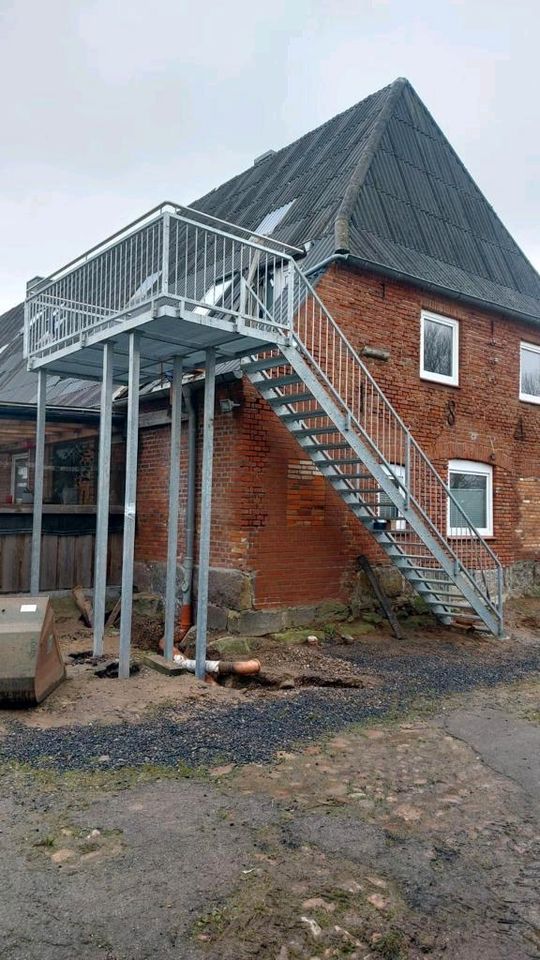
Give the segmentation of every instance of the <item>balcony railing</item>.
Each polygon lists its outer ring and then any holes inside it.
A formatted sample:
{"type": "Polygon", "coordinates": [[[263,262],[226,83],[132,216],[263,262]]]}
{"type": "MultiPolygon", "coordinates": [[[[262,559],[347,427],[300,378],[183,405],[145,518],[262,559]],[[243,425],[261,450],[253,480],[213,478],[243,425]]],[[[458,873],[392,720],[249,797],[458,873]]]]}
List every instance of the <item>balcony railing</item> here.
{"type": "Polygon", "coordinates": [[[285,288],[289,264],[303,251],[188,208],[165,203],[47,278],[30,286],[26,300],[24,353],[27,358],[45,360],[64,348],[82,346],[91,334],[101,334],[148,309],[160,297],[182,302],[184,308],[199,314],[238,320],[260,331],[285,331],[291,324],[290,306],[281,295],[285,288]]]}

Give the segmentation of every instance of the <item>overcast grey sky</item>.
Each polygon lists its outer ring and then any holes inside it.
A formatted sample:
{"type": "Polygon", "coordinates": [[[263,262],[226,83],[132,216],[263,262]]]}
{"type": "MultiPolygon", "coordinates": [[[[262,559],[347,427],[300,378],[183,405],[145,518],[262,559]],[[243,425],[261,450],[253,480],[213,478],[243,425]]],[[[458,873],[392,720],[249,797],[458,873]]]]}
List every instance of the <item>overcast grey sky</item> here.
{"type": "Polygon", "coordinates": [[[538,269],[540,264],[539,0],[319,0],[232,0],[228,2],[165,0],[0,0],[0,76],[2,149],[0,159],[0,312],[23,299],[26,279],[48,273],[165,198],[186,204],[251,164],[254,157],[271,148],[279,148],[399,76],[408,77],[510,231],[538,269]]]}

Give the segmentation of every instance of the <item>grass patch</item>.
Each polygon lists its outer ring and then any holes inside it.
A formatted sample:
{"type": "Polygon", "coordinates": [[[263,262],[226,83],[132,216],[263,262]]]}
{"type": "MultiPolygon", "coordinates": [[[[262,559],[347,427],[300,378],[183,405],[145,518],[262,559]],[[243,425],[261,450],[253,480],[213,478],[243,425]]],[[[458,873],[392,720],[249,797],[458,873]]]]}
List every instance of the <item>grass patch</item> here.
{"type": "Polygon", "coordinates": [[[376,942],[373,946],[374,951],[384,960],[405,960],[406,956],[405,949],[405,939],[402,933],[397,930],[391,930],[384,934],[376,942]]]}
{"type": "Polygon", "coordinates": [[[132,767],[127,766],[117,769],[83,770],[59,771],[49,768],[36,767],[30,764],[16,761],[10,761],[0,766],[0,777],[13,777],[22,787],[25,782],[39,788],[53,792],[57,790],[72,792],[98,793],[131,789],[132,787],[162,780],[192,779],[205,781],[208,777],[207,767],[191,767],[181,761],[173,767],[148,764],[132,767]]]}

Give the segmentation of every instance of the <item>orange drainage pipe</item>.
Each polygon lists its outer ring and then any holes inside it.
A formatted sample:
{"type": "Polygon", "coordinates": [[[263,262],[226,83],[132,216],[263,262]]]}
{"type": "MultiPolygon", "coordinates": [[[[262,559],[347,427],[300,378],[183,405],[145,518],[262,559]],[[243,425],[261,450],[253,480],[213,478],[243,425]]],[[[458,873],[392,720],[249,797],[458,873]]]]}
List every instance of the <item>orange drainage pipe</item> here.
{"type": "MultiPolygon", "coordinates": [[[[208,660],[205,661],[205,672],[211,675],[219,675],[224,676],[233,674],[240,675],[253,675],[259,673],[261,668],[260,661],[253,659],[254,660],[229,662],[224,661],[208,660]]],[[[189,672],[195,672],[196,664],[195,659],[185,658],[182,654],[178,654],[173,657],[175,663],[182,667],[189,672]]]]}

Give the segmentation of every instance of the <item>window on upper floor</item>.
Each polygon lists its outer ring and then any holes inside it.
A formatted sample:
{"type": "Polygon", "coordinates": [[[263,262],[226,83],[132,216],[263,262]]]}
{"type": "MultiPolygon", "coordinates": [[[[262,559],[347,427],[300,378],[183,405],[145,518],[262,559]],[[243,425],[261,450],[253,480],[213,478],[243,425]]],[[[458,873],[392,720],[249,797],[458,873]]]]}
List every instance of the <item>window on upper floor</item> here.
{"type": "Polygon", "coordinates": [[[459,379],[459,326],[456,320],[423,310],[421,316],[420,373],[421,378],[450,385],[458,385],[459,379]]]}
{"type": "Polygon", "coordinates": [[[448,480],[452,498],[448,498],[448,536],[461,537],[468,537],[471,531],[467,519],[482,536],[493,536],[493,488],[492,467],[486,464],[460,460],[451,460],[448,469],[448,480]]]}
{"type": "Polygon", "coordinates": [[[540,404],[540,346],[524,342],[522,342],[520,348],[520,391],[519,395],[520,399],[530,402],[540,404]]]}

